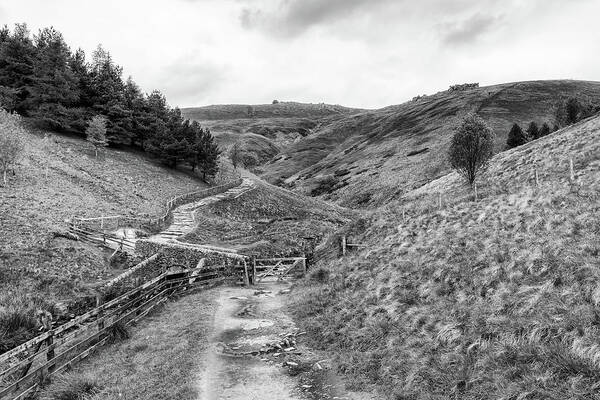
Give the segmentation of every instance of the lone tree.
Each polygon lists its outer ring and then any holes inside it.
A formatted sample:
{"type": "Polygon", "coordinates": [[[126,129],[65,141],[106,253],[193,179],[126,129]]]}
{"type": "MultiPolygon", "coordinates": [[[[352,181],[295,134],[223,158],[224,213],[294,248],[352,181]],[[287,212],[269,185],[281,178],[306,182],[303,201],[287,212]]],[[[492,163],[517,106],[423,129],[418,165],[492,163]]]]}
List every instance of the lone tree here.
{"type": "Polygon", "coordinates": [[[536,122],[532,121],[529,125],[527,129],[527,132],[530,139],[533,140],[538,139],[540,136],[540,134],[538,126],[536,122]]]}
{"type": "Polygon", "coordinates": [[[515,148],[524,144],[527,143],[527,138],[519,125],[515,123],[512,127],[508,135],[506,145],[507,149],[515,148]]]}
{"type": "Polygon", "coordinates": [[[489,160],[493,154],[494,137],[494,133],[484,120],[474,114],[469,114],[464,119],[454,135],[448,152],[448,156],[451,166],[462,176],[463,176],[470,186],[473,186],[478,175],[482,171],[487,167],[489,160]]]}
{"type": "Polygon", "coordinates": [[[7,173],[9,169],[13,168],[23,150],[23,140],[24,128],[22,127],[20,117],[16,114],[9,113],[5,110],[0,108],[0,167],[2,171],[4,187],[8,184],[7,173]]]}
{"type": "Polygon", "coordinates": [[[95,156],[97,157],[99,147],[106,147],[108,143],[106,136],[107,129],[106,128],[106,121],[105,117],[97,115],[93,117],[89,122],[85,132],[88,140],[94,147],[95,151],[95,156]]]}
{"type": "Polygon", "coordinates": [[[242,155],[239,143],[235,143],[231,148],[229,152],[229,158],[235,170],[237,167],[243,163],[242,159],[242,155]]]}

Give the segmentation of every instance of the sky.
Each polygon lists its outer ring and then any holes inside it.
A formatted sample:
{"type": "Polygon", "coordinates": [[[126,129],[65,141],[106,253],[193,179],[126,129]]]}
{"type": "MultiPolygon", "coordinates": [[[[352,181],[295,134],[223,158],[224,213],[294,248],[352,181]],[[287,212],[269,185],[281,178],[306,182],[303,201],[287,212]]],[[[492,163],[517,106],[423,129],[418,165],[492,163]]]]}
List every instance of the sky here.
{"type": "Polygon", "coordinates": [[[537,79],[567,79],[600,80],[600,31],[597,20],[600,13],[600,0],[161,0],[0,0],[0,24],[27,23],[34,34],[41,27],[53,26],[62,33],[72,49],[82,47],[89,56],[98,43],[109,50],[117,63],[148,93],[157,88],[164,93],[171,105],[180,107],[238,103],[249,104],[269,103],[273,100],[339,104],[352,107],[375,108],[401,103],[417,95],[435,93],[457,83],[478,82],[482,85],[537,79]]]}

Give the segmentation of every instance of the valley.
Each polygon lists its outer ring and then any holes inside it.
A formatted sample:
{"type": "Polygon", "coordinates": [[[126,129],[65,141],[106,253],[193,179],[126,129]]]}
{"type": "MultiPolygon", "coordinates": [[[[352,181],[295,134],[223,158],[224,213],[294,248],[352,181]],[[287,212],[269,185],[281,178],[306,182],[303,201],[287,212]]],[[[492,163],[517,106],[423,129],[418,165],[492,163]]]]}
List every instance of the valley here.
{"type": "MultiPolygon", "coordinates": [[[[271,398],[516,399],[525,392],[531,398],[597,398],[598,366],[598,289],[600,258],[600,117],[592,116],[507,151],[506,136],[513,123],[555,123],[557,101],[573,96],[600,97],[600,83],[573,81],[535,81],[442,92],[376,111],[286,102],[256,106],[214,106],[183,110],[182,115],[210,128],[223,151],[220,160],[224,182],[243,176],[242,185],[223,193],[175,208],[171,227],[156,236],[158,242],[221,249],[249,259],[306,256],[309,270],[304,278],[240,288],[244,276],[233,275],[230,284],[172,298],[131,329],[131,337],[109,345],[45,388],[39,398],[58,400],[67,386],[90,387],[89,398],[163,398],[204,399],[271,398]],[[467,111],[476,112],[495,131],[494,155],[473,192],[451,168],[445,155],[455,127],[467,111]],[[251,352],[291,332],[304,332],[292,357],[238,355],[251,352]],[[232,167],[227,150],[236,143],[243,150],[243,166],[232,167]],[[363,246],[340,254],[341,237],[363,246]],[[272,379],[268,389],[260,380],[272,379]]],[[[64,236],[68,218],[113,215],[158,217],[164,213],[164,202],[173,196],[210,187],[185,167],[172,170],[133,150],[107,148],[96,158],[90,145],[77,138],[30,129],[25,155],[8,187],[1,188],[2,288],[0,316],[32,315],[40,308],[53,312],[78,299],[93,299],[101,285],[141,260],[135,256],[124,265],[110,265],[111,251],[64,236]]],[[[6,350],[33,336],[37,325],[2,337],[6,350]]]]}

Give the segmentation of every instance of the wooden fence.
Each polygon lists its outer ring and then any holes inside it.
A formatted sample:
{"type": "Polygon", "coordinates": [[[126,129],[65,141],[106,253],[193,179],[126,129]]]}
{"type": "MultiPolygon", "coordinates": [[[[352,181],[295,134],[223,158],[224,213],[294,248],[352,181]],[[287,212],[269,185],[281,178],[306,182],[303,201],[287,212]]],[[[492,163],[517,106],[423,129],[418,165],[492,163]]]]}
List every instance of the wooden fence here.
{"type": "Polygon", "coordinates": [[[195,201],[207,197],[224,192],[242,184],[242,178],[226,184],[173,197],[167,201],[165,214],[155,219],[139,217],[126,217],[118,215],[114,216],[105,216],[90,218],[83,218],[77,217],[72,219],[69,224],[69,232],[75,235],[82,240],[101,245],[110,249],[134,253],[135,251],[135,240],[130,239],[116,235],[109,232],[122,228],[147,229],[158,232],[171,220],[173,210],[180,205],[195,201]]]}
{"type": "Polygon", "coordinates": [[[278,280],[281,280],[293,271],[297,269],[301,270],[302,274],[306,274],[306,257],[291,257],[287,258],[253,259],[252,266],[251,278],[247,278],[251,283],[256,284],[260,283],[265,277],[270,276],[277,277],[278,280]]]}
{"type": "Polygon", "coordinates": [[[117,324],[126,326],[135,323],[157,306],[165,301],[172,294],[195,287],[219,283],[227,279],[224,267],[200,268],[165,273],[150,281],[62,325],[52,329],[5,353],[0,356],[0,399],[24,399],[51,376],[69,368],[76,363],[86,357],[95,349],[106,343],[111,337],[111,332],[117,324]]]}

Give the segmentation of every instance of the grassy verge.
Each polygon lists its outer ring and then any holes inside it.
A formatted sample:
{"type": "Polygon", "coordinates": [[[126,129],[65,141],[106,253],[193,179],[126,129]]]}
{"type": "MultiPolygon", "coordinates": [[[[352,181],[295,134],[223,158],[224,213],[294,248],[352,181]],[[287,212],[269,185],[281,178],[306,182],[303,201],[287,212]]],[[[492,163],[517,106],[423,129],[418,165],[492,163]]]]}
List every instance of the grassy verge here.
{"type": "Polygon", "coordinates": [[[186,296],[174,302],[168,303],[165,308],[146,318],[136,326],[129,329],[130,338],[107,346],[77,366],[74,370],[55,379],[38,397],[43,400],[56,400],[75,399],[98,400],[117,399],[138,400],[156,399],[191,400],[197,398],[196,382],[197,358],[206,344],[213,314],[213,290],[208,290],[200,293],[186,296]]]}

